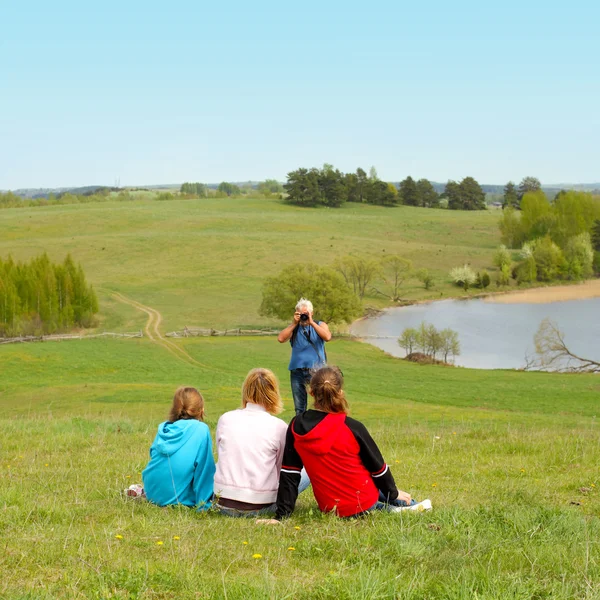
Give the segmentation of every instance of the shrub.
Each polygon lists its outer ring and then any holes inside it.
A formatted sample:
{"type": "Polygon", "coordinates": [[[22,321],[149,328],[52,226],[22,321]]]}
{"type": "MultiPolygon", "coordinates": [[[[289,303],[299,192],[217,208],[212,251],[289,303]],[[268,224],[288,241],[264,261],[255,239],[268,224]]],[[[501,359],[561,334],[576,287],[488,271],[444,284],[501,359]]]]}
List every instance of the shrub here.
{"type": "Polygon", "coordinates": [[[551,281],[562,277],[568,268],[562,251],[547,235],[543,238],[536,240],[533,250],[533,256],[537,270],[537,279],[540,281],[551,281]]]}
{"type": "Polygon", "coordinates": [[[582,233],[568,239],[565,247],[564,254],[567,265],[567,276],[571,279],[578,279],[591,277],[593,273],[594,252],[592,246],[590,234],[586,233],[582,233]]]}
{"type": "Polygon", "coordinates": [[[426,290],[429,290],[433,285],[434,280],[428,269],[422,268],[424,269],[419,269],[416,273],[416,277],[423,285],[426,290]]]}
{"type": "Polygon", "coordinates": [[[452,280],[457,286],[462,287],[466,290],[470,287],[475,284],[477,278],[475,273],[468,265],[464,265],[461,267],[456,267],[450,271],[450,276],[452,280]]]}

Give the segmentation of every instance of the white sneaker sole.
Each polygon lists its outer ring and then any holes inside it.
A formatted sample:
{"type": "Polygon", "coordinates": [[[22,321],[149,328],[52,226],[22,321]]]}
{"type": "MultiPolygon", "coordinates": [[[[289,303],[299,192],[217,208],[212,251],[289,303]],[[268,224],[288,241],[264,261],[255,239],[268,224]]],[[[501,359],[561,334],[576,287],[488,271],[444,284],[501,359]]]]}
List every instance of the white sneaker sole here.
{"type": "Polygon", "coordinates": [[[422,501],[411,506],[399,507],[390,507],[391,512],[413,511],[420,512],[428,511],[432,509],[432,504],[430,499],[426,499],[422,501]]]}

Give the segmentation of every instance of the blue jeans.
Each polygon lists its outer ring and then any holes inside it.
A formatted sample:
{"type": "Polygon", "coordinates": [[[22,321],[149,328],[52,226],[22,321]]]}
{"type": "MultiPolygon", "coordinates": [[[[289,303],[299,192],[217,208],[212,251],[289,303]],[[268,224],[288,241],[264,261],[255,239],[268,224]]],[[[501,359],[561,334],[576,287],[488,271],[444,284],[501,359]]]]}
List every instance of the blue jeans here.
{"type": "Polygon", "coordinates": [[[303,413],[307,410],[307,386],[310,382],[311,376],[311,369],[294,369],[290,371],[290,377],[291,387],[294,404],[296,415],[303,413]]]}
{"type": "MultiPolygon", "coordinates": [[[[221,514],[231,517],[259,517],[273,515],[276,511],[276,502],[271,505],[257,510],[247,510],[247,511],[231,508],[224,507],[214,504],[221,514]]],[[[298,488],[298,493],[301,493],[310,486],[310,480],[304,468],[301,472],[301,477],[298,488]]]]}
{"type": "Polygon", "coordinates": [[[367,511],[378,510],[386,511],[390,510],[390,507],[394,507],[411,506],[417,503],[416,499],[411,499],[410,503],[400,500],[394,500],[388,501],[385,495],[380,491],[378,501],[367,511]]]}

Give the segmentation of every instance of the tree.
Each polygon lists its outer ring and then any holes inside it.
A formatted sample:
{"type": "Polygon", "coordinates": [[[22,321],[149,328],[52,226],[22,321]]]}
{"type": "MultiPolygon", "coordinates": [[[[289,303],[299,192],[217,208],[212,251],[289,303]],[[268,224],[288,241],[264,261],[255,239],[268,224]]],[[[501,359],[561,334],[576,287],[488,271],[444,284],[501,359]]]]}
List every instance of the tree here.
{"type": "Polygon", "coordinates": [[[503,212],[501,221],[499,225],[501,233],[501,239],[503,244],[510,248],[519,248],[525,239],[525,235],[520,213],[515,210],[512,206],[508,206],[503,212]]]}
{"type": "Polygon", "coordinates": [[[476,276],[476,286],[481,289],[485,289],[489,286],[491,281],[489,273],[485,270],[481,271],[483,272],[478,272],[476,276]]]}
{"type": "Polygon", "coordinates": [[[360,315],[362,311],[360,302],[341,276],[331,268],[307,263],[292,263],[284,268],[277,276],[270,277],[265,280],[263,287],[262,303],[258,312],[264,316],[273,316],[282,320],[289,319],[299,298],[303,297],[308,298],[313,302],[317,316],[328,323],[349,323],[360,315]]]}
{"type": "Polygon", "coordinates": [[[595,251],[600,251],[600,217],[594,221],[591,230],[591,238],[592,246],[595,251]]]}
{"type": "Polygon", "coordinates": [[[537,279],[540,281],[552,281],[561,277],[566,271],[567,265],[562,250],[553,242],[549,236],[535,240],[532,244],[533,250],[533,257],[535,261],[537,272],[537,279]]]}
{"type": "Polygon", "coordinates": [[[600,373],[600,362],[581,357],[570,350],[565,341],[564,334],[559,328],[557,324],[546,318],[541,323],[539,328],[534,337],[537,359],[528,359],[526,370],[544,370],[558,372],[589,373],[600,373]]]}
{"type": "Polygon", "coordinates": [[[369,178],[372,182],[373,181],[378,179],[378,174],[376,169],[375,166],[371,166],[369,172],[369,178]]]}
{"type": "Polygon", "coordinates": [[[412,261],[396,255],[388,255],[382,261],[382,270],[385,284],[391,289],[391,293],[387,294],[375,288],[378,293],[387,297],[394,302],[401,301],[400,293],[400,289],[405,280],[412,274],[412,261]]]}
{"type": "Polygon", "coordinates": [[[591,233],[595,220],[600,218],[600,201],[596,199],[589,193],[574,191],[570,191],[559,194],[555,200],[553,206],[554,219],[552,225],[549,229],[551,237],[559,246],[563,247],[568,239],[583,233],[591,233]]]}
{"type": "Polygon", "coordinates": [[[415,275],[417,279],[421,282],[426,290],[429,290],[433,285],[433,277],[428,269],[423,268],[418,270],[415,275]]]}
{"type": "Polygon", "coordinates": [[[227,182],[221,182],[218,187],[218,192],[224,193],[228,196],[236,195],[240,195],[241,191],[237,185],[227,182]]]}
{"type": "Polygon", "coordinates": [[[283,185],[275,179],[267,179],[263,182],[260,182],[257,187],[258,191],[264,194],[277,194],[283,192],[283,185]]]}
{"type": "Polygon", "coordinates": [[[356,174],[352,173],[347,173],[344,177],[344,183],[346,188],[347,198],[347,202],[362,202],[362,197],[359,188],[358,178],[356,174]]]}
{"type": "Polygon", "coordinates": [[[356,296],[362,300],[370,283],[379,275],[381,267],[379,263],[375,260],[362,257],[354,257],[349,255],[335,260],[334,265],[334,269],[340,273],[348,286],[352,288],[356,296]]]}
{"type": "Polygon", "coordinates": [[[495,266],[501,269],[506,265],[510,267],[512,263],[512,259],[510,253],[504,245],[500,245],[493,257],[493,261],[495,266]]]}
{"type": "Polygon", "coordinates": [[[320,172],[318,179],[321,203],[327,206],[334,207],[339,207],[347,200],[347,191],[342,174],[339,170],[335,169],[330,165],[326,163],[320,172]]]}
{"type": "Polygon", "coordinates": [[[388,206],[393,206],[397,204],[399,199],[397,191],[391,191],[394,186],[378,179],[368,181],[368,192],[365,198],[368,203],[377,205],[388,206]]]}
{"type": "Polygon", "coordinates": [[[367,193],[368,183],[368,178],[366,172],[361,168],[357,168],[356,174],[357,180],[357,191],[359,202],[365,202],[365,194],[367,193]]]}
{"type": "Polygon", "coordinates": [[[419,197],[416,182],[409,176],[400,183],[399,188],[399,194],[402,204],[409,206],[419,206],[419,197]]]}
{"type": "Polygon", "coordinates": [[[539,180],[534,177],[529,176],[523,178],[518,187],[518,197],[519,203],[527,192],[534,192],[541,191],[541,184],[539,180]]]}
{"type": "Polygon", "coordinates": [[[439,331],[440,339],[440,350],[442,353],[444,362],[448,362],[448,355],[450,355],[454,358],[460,354],[460,346],[458,333],[451,329],[447,328],[439,331]]]}
{"type": "Polygon", "coordinates": [[[485,198],[485,194],[477,181],[471,177],[465,177],[459,185],[459,189],[462,208],[465,210],[486,210],[485,198]]]}
{"type": "Polygon", "coordinates": [[[508,207],[519,208],[519,198],[517,190],[515,184],[511,181],[509,181],[504,188],[502,207],[504,209],[508,207]]]}
{"type": "Polygon", "coordinates": [[[530,240],[547,235],[552,227],[552,210],[547,197],[541,189],[537,191],[528,192],[521,198],[521,224],[525,240],[530,240]]]}
{"type": "Polygon", "coordinates": [[[288,195],[287,201],[291,203],[306,206],[314,206],[318,205],[320,201],[319,184],[319,172],[315,169],[308,170],[304,168],[300,168],[287,174],[287,182],[284,187],[288,195]]]}
{"type": "Polygon", "coordinates": [[[180,192],[181,194],[190,195],[196,195],[200,197],[206,196],[208,191],[207,187],[204,184],[197,182],[193,183],[184,183],[181,185],[180,192]]]}
{"type": "Polygon", "coordinates": [[[445,187],[444,194],[443,194],[448,200],[448,209],[453,210],[457,210],[462,208],[461,195],[460,191],[460,187],[458,183],[454,181],[448,181],[445,187]]]}
{"type": "Polygon", "coordinates": [[[420,347],[424,354],[434,359],[436,358],[436,354],[440,351],[442,344],[442,339],[439,331],[435,327],[434,325],[422,322],[418,330],[417,339],[418,346],[420,347]]]}
{"type": "Polygon", "coordinates": [[[429,208],[438,208],[440,204],[440,197],[429,180],[425,179],[420,179],[416,184],[418,200],[418,205],[429,208]]]}
{"type": "Polygon", "coordinates": [[[581,233],[570,238],[565,245],[564,254],[567,265],[567,275],[569,279],[583,279],[591,277],[593,273],[593,269],[594,253],[589,233],[581,233]]]}
{"type": "Polygon", "coordinates": [[[418,345],[418,341],[419,335],[417,330],[413,328],[405,328],[398,339],[398,343],[405,351],[407,356],[408,355],[412,354],[414,350],[418,345]]]}
{"type": "Polygon", "coordinates": [[[475,284],[476,280],[476,275],[472,269],[468,265],[464,265],[461,267],[457,267],[453,268],[450,272],[450,276],[453,281],[457,286],[462,287],[465,291],[475,284]]]}

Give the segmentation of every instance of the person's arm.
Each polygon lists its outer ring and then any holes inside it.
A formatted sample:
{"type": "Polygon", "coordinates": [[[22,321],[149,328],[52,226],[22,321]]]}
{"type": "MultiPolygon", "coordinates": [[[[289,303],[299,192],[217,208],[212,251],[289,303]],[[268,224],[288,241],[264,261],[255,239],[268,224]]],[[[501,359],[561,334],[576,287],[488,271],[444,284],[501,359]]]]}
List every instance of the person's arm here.
{"type": "Polygon", "coordinates": [[[278,335],[278,339],[279,343],[283,343],[289,340],[292,335],[294,330],[298,324],[300,320],[300,312],[296,311],[293,318],[293,322],[281,331],[278,335]]]}
{"type": "Polygon", "coordinates": [[[277,505],[275,519],[279,521],[284,518],[289,516],[293,513],[298,494],[298,487],[301,477],[301,471],[303,467],[303,462],[295,448],[293,432],[292,430],[295,419],[293,419],[287,430],[278,490],[277,499],[277,505]]]}
{"type": "Polygon", "coordinates": [[[394,479],[388,465],[385,462],[377,445],[363,424],[347,416],[346,424],[350,429],[359,445],[359,453],[362,463],[369,472],[374,483],[377,488],[389,502],[399,499],[410,503],[410,495],[397,489],[394,479]]]}
{"type": "Polygon", "coordinates": [[[212,441],[208,426],[203,426],[199,436],[199,446],[196,458],[194,475],[193,480],[193,487],[196,503],[198,510],[205,510],[210,507],[210,501],[213,495],[215,466],[212,449],[212,441]]]}
{"type": "Polygon", "coordinates": [[[322,339],[326,342],[331,341],[332,335],[328,327],[327,323],[323,322],[317,323],[313,320],[312,314],[311,312],[309,323],[315,330],[318,335],[322,339]]]}

